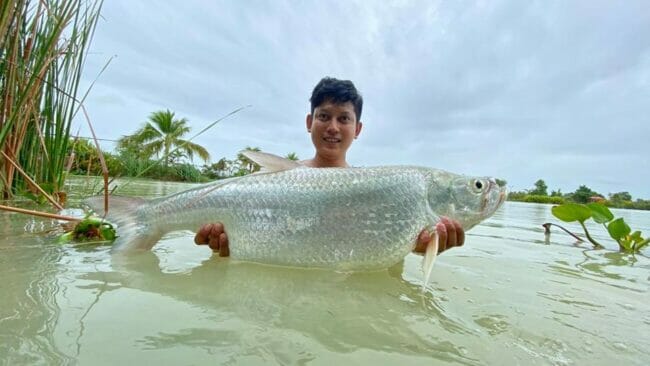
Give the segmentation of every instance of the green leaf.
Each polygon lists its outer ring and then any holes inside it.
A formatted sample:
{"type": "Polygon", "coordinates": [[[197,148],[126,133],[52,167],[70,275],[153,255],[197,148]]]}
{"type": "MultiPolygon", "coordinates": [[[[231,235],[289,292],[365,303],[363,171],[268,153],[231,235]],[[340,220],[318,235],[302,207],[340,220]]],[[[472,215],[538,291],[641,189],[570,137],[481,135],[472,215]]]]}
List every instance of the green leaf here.
{"type": "Polygon", "coordinates": [[[608,208],[602,204],[596,203],[591,203],[586,206],[591,209],[592,217],[595,222],[602,224],[606,223],[613,220],[614,216],[608,208]]]}
{"type": "Polygon", "coordinates": [[[116,237],[116,232],[112,225],[108,224],[109,223],[104,223],[100,228],[101,237],[104,239],[109,241],[113,241],[116,237]]]}
{"type": "Polygon", "coordinates": [[[629,236],[635,243],[639,243],[643,242],[644,239],[641,237],[641,233],[640,231],[636,231],[629,236]]]}
{"type": "Polygon", "coordinates": [[[60,235],[57,241],[57,243],[61,244],[65,244],[71,242],[74,238],[74,233],[72,232],[67,232],[67,233],[60,235]]]}
{"type": "Polygon", "coordinates": [[[650,243],[650,238],[649,238],[640,243],[635,244],[634,248],[637,252],[638,251],[650,243]]]}
{"type": "Polygon", "coordinates": [[[554,216],[563,221],[568,222],[575,222],[573,221],[583,222],[591,217],[592,211],[586,206],[582,204],[568,203],[552,207],[551,211],[554,216]]]}
{"type": "Polygon", "coordinates": [[[630,252],[634,251],[633,246],[631,241],[624,239],[618,241],[619,244],[625,251],[630,252]]]}
{"type": "Polygon", "coordinates": [[[607,225],[608,232],[612,238],[619,242],[628,235],[631,231],[630,227],[626,224],[623,218],[618,218],[607,225]]]}

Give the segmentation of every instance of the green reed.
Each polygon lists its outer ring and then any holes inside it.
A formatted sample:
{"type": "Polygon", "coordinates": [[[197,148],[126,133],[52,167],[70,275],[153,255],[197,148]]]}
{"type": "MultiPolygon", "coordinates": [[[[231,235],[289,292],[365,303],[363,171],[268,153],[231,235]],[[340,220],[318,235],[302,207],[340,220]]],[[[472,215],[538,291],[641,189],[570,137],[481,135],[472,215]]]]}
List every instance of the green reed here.
{"type": "MultiPolygon", "coordinates": [[[[80,107],[80,101],[76,99],[87,50],[93,36],[102,4],[102,0],[9,0],[0,5],[0,149],[21,166],[37,183],[50,192],[58,192],[63,186],[65,175],[66,152],[70,139],[71,124],[80,107]]],[[[30,189],[21,176],[17,175],[13,165],[0,158],[0,191],[6,198],[17,190],[30,189]]]]}

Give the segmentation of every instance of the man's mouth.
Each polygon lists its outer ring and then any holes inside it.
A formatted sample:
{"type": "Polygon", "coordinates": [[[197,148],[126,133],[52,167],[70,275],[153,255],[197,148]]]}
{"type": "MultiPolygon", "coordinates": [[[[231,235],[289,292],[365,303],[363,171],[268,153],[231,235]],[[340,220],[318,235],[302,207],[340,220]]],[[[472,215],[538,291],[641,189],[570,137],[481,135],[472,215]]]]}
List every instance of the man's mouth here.
{"type": "Polygon", "coordinates": [[[330,143],[337,143],[341,142],[341,139],[332,137],[324,137],[323,140],[330,143]]]}

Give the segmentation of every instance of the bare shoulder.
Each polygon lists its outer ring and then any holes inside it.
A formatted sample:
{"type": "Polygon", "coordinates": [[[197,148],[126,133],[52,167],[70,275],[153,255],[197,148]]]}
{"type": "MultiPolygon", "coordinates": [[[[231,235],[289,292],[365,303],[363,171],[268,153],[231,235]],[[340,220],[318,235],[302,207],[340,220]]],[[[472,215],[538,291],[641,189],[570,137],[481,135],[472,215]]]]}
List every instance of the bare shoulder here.
{"type": "Polygon", "coordinates": [[[298,164],[302,165],[306,167],[316,167],[314,162],[313,159],[307,159],[309,160],[304,160],[298,161],[298,164]]]}

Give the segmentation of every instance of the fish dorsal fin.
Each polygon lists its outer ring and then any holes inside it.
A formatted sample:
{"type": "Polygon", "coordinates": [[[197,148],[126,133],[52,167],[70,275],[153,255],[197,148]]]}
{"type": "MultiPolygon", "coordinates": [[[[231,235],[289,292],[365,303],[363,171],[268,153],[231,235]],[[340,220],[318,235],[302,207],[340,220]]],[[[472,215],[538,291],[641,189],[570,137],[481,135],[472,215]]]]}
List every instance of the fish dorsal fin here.
{"type": "Polygon", "coordinates": [[[260,172],[264,172],[266,173],[283,171],[293,169],[302,166],[297,162],[273,154],[262,152],[249,150],[245,150],[240,153],[249,159],[260,166],[261,168],[260,172]]]}

